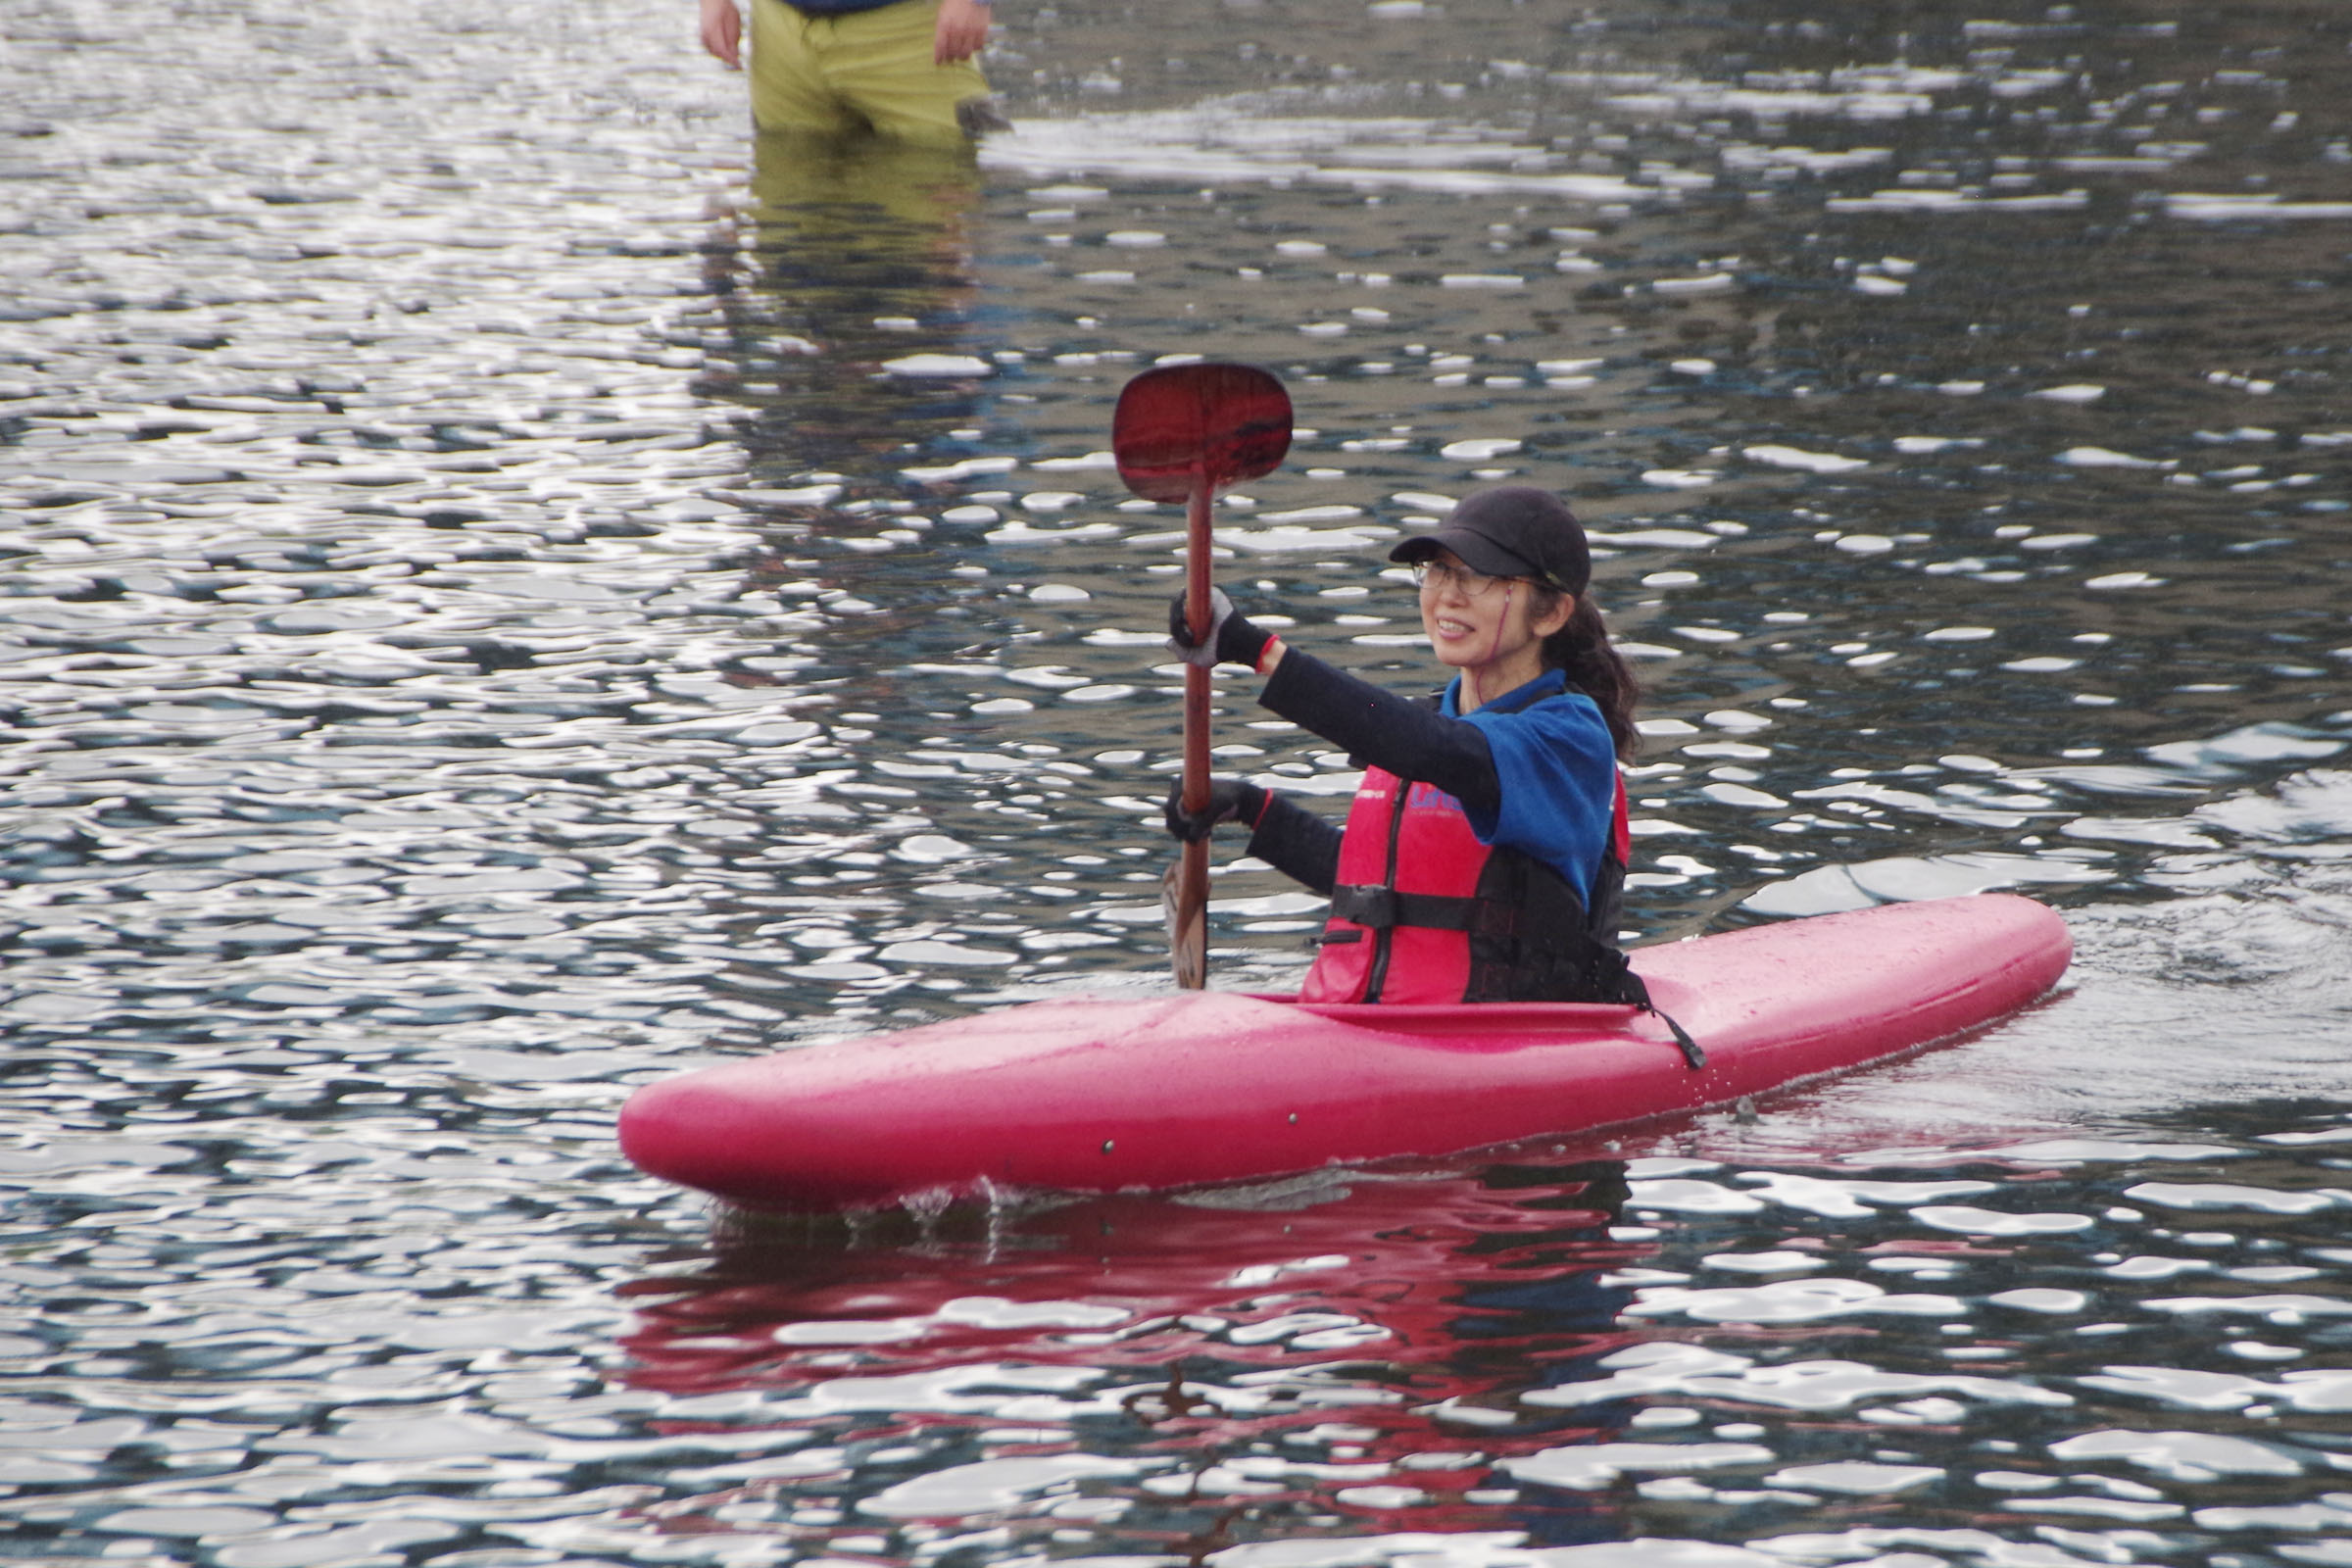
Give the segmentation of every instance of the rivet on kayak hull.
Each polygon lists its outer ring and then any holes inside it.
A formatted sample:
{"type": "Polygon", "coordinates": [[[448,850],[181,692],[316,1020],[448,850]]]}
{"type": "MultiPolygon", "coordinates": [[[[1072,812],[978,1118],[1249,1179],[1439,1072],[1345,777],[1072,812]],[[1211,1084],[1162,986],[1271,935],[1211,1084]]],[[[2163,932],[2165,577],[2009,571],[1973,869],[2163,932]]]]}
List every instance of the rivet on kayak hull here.
{"type": "Polygon", "coordinates": [[[1298,1122],[1298,1116],[1297,1112],[1291,1112],[1288,1118],[1290,1124],[1295,1125],[1298,1122]]]}
{"type": "Polygon", "coordinates": [[[1113,1151],[1115,1141],[1106,1139],[1102,1146],[1102,1152],[1105,1154],[1110,1154],[1113,1151]]]}

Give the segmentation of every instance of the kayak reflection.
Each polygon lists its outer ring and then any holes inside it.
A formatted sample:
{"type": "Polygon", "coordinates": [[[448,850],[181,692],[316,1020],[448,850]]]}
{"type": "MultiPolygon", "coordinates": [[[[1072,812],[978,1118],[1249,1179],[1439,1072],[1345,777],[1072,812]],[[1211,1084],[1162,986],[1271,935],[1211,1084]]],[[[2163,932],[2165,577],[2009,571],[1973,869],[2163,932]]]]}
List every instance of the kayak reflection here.
{"type": "MultiPolygon", "coordinates": [[[[701,1268],[622,1286],[641,1315],[627,1342],[629,1383],[676,1397],[749,1396],[809,1439],[792,1453],[835,1456],[807,1475],[807,1488],[852,1513],[903,1513],[904,1495],[868,1481],[857,1446],[932,1445],[928,1465],[1052,1456],[1100,1461],[1086,1494],[1130,1536],[1214,1546],[1219,1529],[1253,1540],[1319,1514],[1414,1531],[1492,1529],[1515,1485],[1495,1467],[1513,1456],[1592,1439],[1613,1419],[1611,1407],[1543,1410],[1518,1403],[1526,1390],[1590,1376],[1591,1363],[1646,1336],[1616,1326],[1630,1293],[1610,1273],[1647,1255],[1647,1243],[1611,1235],[1627,1194],[1624,1164],[1606,1160],[1492,1166],[1480,1173],[1336,1174],[1171,1197],[1110,1197],[1025,1210],[959,1206],[925,1218],[899,1209],[858,1219],[745,1217],[722,1225],[701,1268]]],[[[1616,1538],[1607,1497],[1545,1491],[1511,1522],[1543,1542],[1616,1538]]],[[[1043,1537],[1071,1520],[1043,1499],[989,1509],[991,1526],[1043,1537]]]]}

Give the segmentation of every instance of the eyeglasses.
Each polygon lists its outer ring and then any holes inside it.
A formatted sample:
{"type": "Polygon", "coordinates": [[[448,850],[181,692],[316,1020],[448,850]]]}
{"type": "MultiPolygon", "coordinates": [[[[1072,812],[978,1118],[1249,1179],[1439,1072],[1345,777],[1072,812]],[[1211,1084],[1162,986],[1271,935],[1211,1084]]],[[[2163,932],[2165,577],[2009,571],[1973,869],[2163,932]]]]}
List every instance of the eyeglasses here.
{"type": "Polygon", "coordinates": [[[1423,592],[1454,590],[1472,602],[1484,601],[1505,584],[1525,580],[1517,577],[1489,575],[1473,571],[1465,567],[1445,563],[1423,560],[1412,564],[1412,572],[1417,585],[1423,592]]]}

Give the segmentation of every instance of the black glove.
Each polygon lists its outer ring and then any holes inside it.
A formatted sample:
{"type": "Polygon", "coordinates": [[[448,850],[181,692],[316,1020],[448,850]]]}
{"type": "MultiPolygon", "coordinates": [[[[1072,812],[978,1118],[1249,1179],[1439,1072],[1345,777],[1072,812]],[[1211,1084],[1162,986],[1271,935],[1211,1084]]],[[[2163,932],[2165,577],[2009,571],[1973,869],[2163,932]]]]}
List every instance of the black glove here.
{"type": "Polygon", "coordinates": [[[1207,637],[1198,644],[1192,639],[1187,614],[1187,592],[1179,589],[1171,600],[1169,619],[1169,650],[1185,662],[1208,668],[1221,662],[1256,667],[1274,635],[1239,614],[1222,589],[1210,589],[1211,623],[1207,637]]]}
{"type": "Polygon", "coordinates": [[[1207,838],[1219,822],[1239,820],[1254,826],[1264,810],[1270,795],[1266,789],[1239,779],[1211,779],[1207,808],[1196,815],[1185,811],[1182,801],[1183,785],[1181,777],[1174,782],[1163,806],[1163,818],[1169,835],[1183,842],[1196,842],[1207,838]]]}

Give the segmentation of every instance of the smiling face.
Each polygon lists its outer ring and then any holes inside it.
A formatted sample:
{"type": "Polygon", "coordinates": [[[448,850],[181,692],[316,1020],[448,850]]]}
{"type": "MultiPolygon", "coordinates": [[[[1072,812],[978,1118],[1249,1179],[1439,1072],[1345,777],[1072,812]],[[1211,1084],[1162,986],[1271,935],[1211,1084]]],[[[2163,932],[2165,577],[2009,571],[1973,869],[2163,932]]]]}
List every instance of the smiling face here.
{"type": "Polygon", "coordinates": [[[1487,577],[1471,571],[1449,552],[1439,550],[1427,557],[1421,573],[1420,610],[1424,628],[1439,662],[1464,673],[1459,709],[1464,712],[1536,677],[1543,669],[1541,650],[1544,638],[1565,626],[1574,609],[1574,599],[1565,595],[1552,596],[1551,606],[1540,614],[1534,608],[1539,596],[1535,585],[1523,579],[1487,577]]]}

